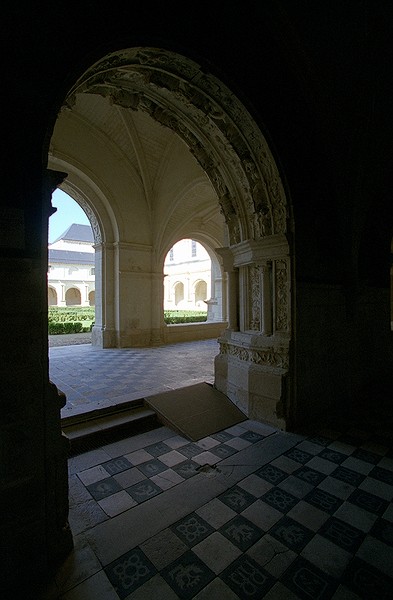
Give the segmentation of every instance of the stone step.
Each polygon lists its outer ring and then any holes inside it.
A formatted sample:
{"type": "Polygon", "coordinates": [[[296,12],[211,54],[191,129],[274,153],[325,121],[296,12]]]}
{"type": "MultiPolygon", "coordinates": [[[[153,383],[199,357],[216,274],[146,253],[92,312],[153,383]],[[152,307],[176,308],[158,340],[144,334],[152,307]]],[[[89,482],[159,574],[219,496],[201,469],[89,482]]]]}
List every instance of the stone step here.
{"type": "Polygon", "coordinates": [[[116,410],[116,407],[94,411],[94,415],[84,416],[86,418],[76,417],[72,417],[62,420],[62,431],[69,441],[70,448],[69,453],[69,457],[86,452],[107,444],[156,428],[160,426],[156,413],[144,405],[143,400],[137,402],[133,402],[131,407],[116,410]]]}

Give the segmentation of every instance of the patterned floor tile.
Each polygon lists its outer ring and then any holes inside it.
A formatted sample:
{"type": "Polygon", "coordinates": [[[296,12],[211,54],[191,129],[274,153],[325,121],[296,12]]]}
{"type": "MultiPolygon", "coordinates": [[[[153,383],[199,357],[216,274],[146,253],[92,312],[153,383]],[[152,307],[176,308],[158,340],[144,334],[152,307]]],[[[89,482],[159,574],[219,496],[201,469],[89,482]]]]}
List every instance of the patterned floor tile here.
{"type": "Polygon", "coordinates": [[[362,448],[358,448],[353,452],[352,456],[357,459],[362,460],[371,464],[377,465],[380,460],[381,460],[381,456],[379,455],[363,449],[362,448]]]}
{"type": "Polygon", "coordinates": [[[366,533],[335,517],[331,517],[322,526],[318,533],[349,552],[355,553],[364,539],[366,533]]]}
{"type": "Polygon", "coordinates": [[[143,464],[138,465],[138,469],[147,477],[151,477],[157,475],[165,470],[169,467],[158,459],[154,459],[143,463],[143,464]]]}
{"type": "Polygon", "coordinates": [[[220,528],[219,532],[234,544],[238,548],[243,552],[244,552],[260,539],[264,532],[252,522],[240,515],[237,516],[220,528]]]}
{"type": "Polygon", "coordinates": [[[161,575],[178,596],[178,598],[186,600],[192,598],[216,577],[214,574],[203,561],[200,560],[192,551],[188,551],[172,563],[167,567],[161,571],[161,575]]]}
{"type": "Polygon", "coordinates": [[[222,459],[237,453],[237,452],[238,451],[224,443],[212,448],[211,452],[219,458],[222,459]]]}
{"type": "Polygon", "coordinates": [[[296,594],[301,600],[330,600],[331,597],[337,585],[334,579],[330,577],[311,563],[300,556],[287,570],[281,580],[281,582],[296,594]]]}
{"type": "Polygon", "coordinates": [[[201,453],[201,447],[196,444],[192,443],[185,445],[177,449],[182,454],[187,458],[192,458],[197,455],[201,453]]]}
{"type": "Polygon", "coordinates": [[[116,474],[120,473],[131,468],[132,464],[124,457],[117,458],[102,464],[106,471],[112,476],[116,474]]]}
{"type": "Polygon", "coordinates": [[[342,462],[348,458],[347,455],[341,453],[327,448],[326,449],[321,452],[320,451],[319,457],[328,460],[337,464],[341,464],[342,462]]]}
{"type": "Polygon", "coordinates": [[[211,437],[217,440],[222,443],[224,443],[228,440],[234,437],[234,436],[224,431],[222,431],[211,435],[211,437]]]}
{"type": "Polygon", "coordinates": [[[305,481],[310,484],[317,485],[325,478],[324,474],[317,471],[306,466],[304,466],[295,472],[293,475],[305,481]]]}
{"type": "Polygon", "coordinates": [[[343,466],[339,466],[331,473],[331,477],[333,477],[339,480],[354,486],[356,487],[360,485],[360,483],[364,480],[365,476],[360,473],[351,470],[343,466]]]}
{"type": "Polygon", "coordinates": [[[325,447],[329,445],[332,441],[330,438],[322,436],[323,435],[317,435],[307,438],[307,441],[311,442],[311,443],[320,445],[325,447]]]}
{"type": "Polygon", "coordinates": [[[304,499],[307,502],[328,513],[332,514],[338,509],[342,502],[342,500],[331,494],[327,492],[317,488],[310,492],[304,499]]]}
{"type": "Polygon", "coordinates": [[[314,532],[287,516],[285,516],[269,530],[269,534],[281,542],[287,547],[298,553],[303,549],[313,536],[314,532]]]}
{"type": "Polygon", "coordinates": [[[299,499],[291,494],[277,487],[276,487],[269,491],[263,496],[261,498],[262,501],[268,504],[280,512],[285,513],[295,506],[299,499]]]}
{"type": "Polygon", "coordinates": [[[126,490],[135,501],[139,503],[143,502],[157,495],[162,492],[162,489],[150,480],[146,479],[137,484],[134,485],[129,488],[126,488],[126,490]]]}
{"type": "Polygon", "coordinates": [[[265,436],[262,435],[252,431],[247,431],[239,436],[240,438],[250,442],[255,443],[262,440],[265,436]]]}
{"type": "Polygon", "coordinates": [[[178,474],[185,479],[187,479],[197,474],[198,472],[199,465],[191,460],[189,460],[178,464],[171,468],[178,474]]]}
{"type": "Polygon", "coordinates": [[[171,531],[177,535],[189,548],[197,544],[214,532],[213,527],[196,513],[191,513],[170,527],[171,531]]]}
{"type": "Polygon", "coordinates": [[[313,457],[313,455],[306,452],[298,449],[295,447],[286,452],[285,455],[286,456],[291,459],[299,463],[304,464],[311,460],[313,457]]]}
{"type": "Polygon", "coordinates": [[[393,580],[382,573],[369,564],[356,557],[351,562],[344,575],[343,579],[343,583],[365,600],[391,600],[392,596],[393,580]]]}
{"type": "Polygon", "coordinates": [[[388,506],[388,502],[385,500],[368,492],[358,489],[349,496],[348,501],[349,502],[376,515],[382,515],[388,506]]]}
{"type": "Polygon", "coordinates": [[[393,472],[378,466],[376,467],[375,467],[370,471],[369,476],[380,481],[389,485],[393,486],[393,472]]]}
{"type": "Polygon", "coordinates": [[[256,475],[265,480],[275,485],[276,485],[286,478],[288,475],[288,473],[270,464],[267,464],[260,469],[255,472],[255,476],[256,475]]]}
{"type": "Polygon", "coordinates": [[[219,496],[219,500],[228,506],[233,510],[238,513],[242,512],[244,510],[253,503],[256,499],[255,497],[238,486],[234,486],[219,496]]]}
{"type": "Polygon", "coordinates": [[[370,532],[373,536],[388,545],[393,546],[393,523],[382,518],[378,518],[374,524],[370,532]]]}
{"type": "Polygon", "coordinates": [[[250,557],[246,555],[242,555],[223,571],[220,578],[241,598],[246,598],[252,600],[258,600],[263,597],[274,584],[275,580],[268,572],[250,557]]]}
{"type": "Polygon", "coordinates": [[[121,486],[115,479],[111,478],[107,478],[87,486],[86,487],[95,500],[101,500],[105,498],[110,495],[122,490],[121,486]]]}
{"type": "Polygon", "coordinates": [[[121,600],[125,598],[145,582],[156,574],[156,570],[154,566],[139,548],[135,548],[111,563],[104,569],[106,574],[116,591],[121,600]]]}
{"type": "Polygon", "coordinates": [[[148,446],[146,446],[145,450],[154,457],[156,457],[169,452],[173,449],[164,442],[158,442],[158,443],[148,446]]]}

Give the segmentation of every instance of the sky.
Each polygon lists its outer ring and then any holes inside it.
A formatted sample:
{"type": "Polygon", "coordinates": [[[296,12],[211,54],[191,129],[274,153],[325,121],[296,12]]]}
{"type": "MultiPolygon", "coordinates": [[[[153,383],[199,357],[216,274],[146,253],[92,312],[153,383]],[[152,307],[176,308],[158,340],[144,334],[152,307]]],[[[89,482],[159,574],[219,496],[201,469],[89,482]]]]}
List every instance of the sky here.
{"type": "Polygon", "coordinates": [[[85,213],[75,201],[67,194],[58,188],[52,195],[52,205],[58,209],[49,219],[49,243],[51,243],[59,237],[68,227],[74,223],[80,224],[91,225],[85,213]]]}

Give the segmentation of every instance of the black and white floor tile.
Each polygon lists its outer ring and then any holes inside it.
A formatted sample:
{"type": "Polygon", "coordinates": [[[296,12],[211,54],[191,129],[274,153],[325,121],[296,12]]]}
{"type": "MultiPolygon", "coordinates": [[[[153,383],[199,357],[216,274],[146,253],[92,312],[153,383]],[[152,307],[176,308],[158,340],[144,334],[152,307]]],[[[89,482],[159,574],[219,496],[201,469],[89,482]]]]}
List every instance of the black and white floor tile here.
{"type": "MultiPolygon", "coordinates": [[[[75,517],[83,499],[90,507],[88,521],[75,519],[82,533],[97,524],[147,503],[172,487],[179,486],[205,469],[219,468],[223,459],[226,465],[245,448],[262,458],[259,467],[257,458],[253,473],[163,529],[157,534],[101,567],[118,598],[129,600],[154,597],[152,589],[156,587],[168,599],[206,599],[216,592],[222,600],[244,599],[339,600],[391,600],[393,587],[393,439],[388,436],[377,436],[356,431],[342,433],[316,432],[268,462],[263,457],[263,441],[266,436],[256,432],[252,422],[246,421],[240,426],[217,433],[199,442],[192,442],[174,433],[152,443],[152,436],[142,433],[139,449],[86,466],[82,455],[73,459],[71,494],[71,511],[75,517]],[[199,458],[208,453],[216,458],[214,464],[204,464],[199,458]]],[[[75,598],[83,582],[63,596],[68,600],[75,598]]]]}

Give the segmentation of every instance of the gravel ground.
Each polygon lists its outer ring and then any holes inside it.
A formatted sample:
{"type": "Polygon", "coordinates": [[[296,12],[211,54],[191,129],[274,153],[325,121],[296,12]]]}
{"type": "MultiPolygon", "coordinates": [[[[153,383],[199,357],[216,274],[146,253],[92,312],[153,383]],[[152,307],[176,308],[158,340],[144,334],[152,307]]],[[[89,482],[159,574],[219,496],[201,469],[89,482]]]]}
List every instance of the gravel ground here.
{"type": "Polygon", "coordinates": [[[49,347],[55,347],[75,345],[86,344],[91,344],[91,331],[86,333],[70,334],[48,335],[49,343],[49,347]]]}

